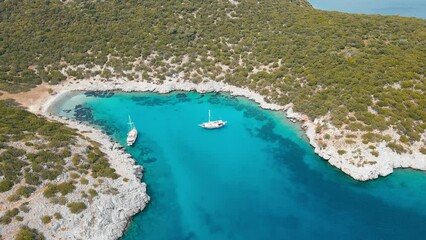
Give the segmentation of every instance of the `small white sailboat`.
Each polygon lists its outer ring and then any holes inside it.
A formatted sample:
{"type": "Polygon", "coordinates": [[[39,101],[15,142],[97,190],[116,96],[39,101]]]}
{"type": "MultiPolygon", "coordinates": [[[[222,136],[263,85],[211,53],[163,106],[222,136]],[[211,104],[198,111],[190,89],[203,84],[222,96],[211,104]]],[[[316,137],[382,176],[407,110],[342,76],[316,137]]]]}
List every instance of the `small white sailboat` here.
{"type": "Polygon", "coordinates": [[[211,121],[210,116],[210,109],[208,112],[209,118],[208,122],[205,122],[201,124],[199,124],[199,126],[207,129],[213,129],[220,128],[226,125],[227,122],[222,120],[219,120],[211,121]]]}
{"type": "Polygon", "coordinates": [[[137,131],[135,125],[131,120],[130,115],[129,118],[129,131],[127,135],[127,146],[132,146],[136,140],[137,136],[137,131]]]}

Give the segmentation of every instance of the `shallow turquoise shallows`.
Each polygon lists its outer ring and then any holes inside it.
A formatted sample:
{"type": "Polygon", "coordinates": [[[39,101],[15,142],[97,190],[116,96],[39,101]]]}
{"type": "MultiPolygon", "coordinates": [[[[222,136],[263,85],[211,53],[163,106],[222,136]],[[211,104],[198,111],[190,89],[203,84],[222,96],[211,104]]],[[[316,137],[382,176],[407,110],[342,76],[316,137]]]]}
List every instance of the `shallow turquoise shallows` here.
{"type": "Polygon", "coordinates": [[[123,239],[321,239],[423,239],[426,235],[426,175],[422,172],[400,169],[389,177],[369,182],[356,182],[315,155],[297,125],[288,122],[282,113],[260,109],[256,104],[243,98],[237,98],[221,94],[179,93],[162,95],[150,93],[117,93],[113,94],[81,93],[69,97],[54,109],[58,114],[90,122],[103,129],[124,146],[127,130],[128,114],[132,117],[140,134],[134,146],[126,148],[145,169],[144,181],[148,184],[148,190],[151,200],[146,209],[134,217],[123,239]],[[212,119],[222,119],[229,122],[224,128],[213,130],[202,129],[197,125],[207,120],[209,108],[212,113],[212,119]]]}

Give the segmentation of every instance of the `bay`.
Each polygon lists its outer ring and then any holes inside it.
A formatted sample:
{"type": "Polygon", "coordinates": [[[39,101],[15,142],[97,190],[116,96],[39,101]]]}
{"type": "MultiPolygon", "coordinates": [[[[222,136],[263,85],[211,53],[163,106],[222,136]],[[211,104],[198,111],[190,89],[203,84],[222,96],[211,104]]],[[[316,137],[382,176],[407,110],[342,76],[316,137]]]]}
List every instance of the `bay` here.
{"type": "Polygon", "coordinates": [[[102,129],[121,144],[125,145],[128,114],[132,117],[140,134],[135,145],[126,149],[145,170],[143,180],[147,185],[151,201],[145,210],[134,217],[122,239],[340,239],[421,239],[426,233],[426,211],[423,207],[426,203],[426,176],[424,172],[409,170],[399,170],[388,177],[368,182],[355,181],[316,156],[297,124],[289,123],[282,113],[260,109],[256,104],[244,98],[233,97],[225,94],[205,94],[177,92],[166,94],[144,93],[116,93],[102,94],[90,92],[75,94],[60,102],[53,111],[57,114],[84,121],[102,129]],[[229,122],[225,127],[217,130],[204,130],[197,125],[207,120],[207,113],[210,108],[213,119],[222,119],[229,122]]]}

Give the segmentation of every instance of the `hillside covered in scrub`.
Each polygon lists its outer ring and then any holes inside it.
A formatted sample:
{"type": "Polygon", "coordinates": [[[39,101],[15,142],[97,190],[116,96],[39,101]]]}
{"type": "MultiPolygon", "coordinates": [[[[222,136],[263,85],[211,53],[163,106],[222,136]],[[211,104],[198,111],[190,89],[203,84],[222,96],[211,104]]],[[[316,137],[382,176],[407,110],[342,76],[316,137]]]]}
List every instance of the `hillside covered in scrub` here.
{"type": "MultiPolygon", "coordinates": [[[[390,148],[399,153],[414,151],[426,152],[425,148],[411,149],[412,144],[424,141],[426,125],[426,99],[424,93],[426,86],[426,20],[389,16],[359,15],[315,10],[305,1],[264,0],[230,1],[226,0],[204,1],[168,1],[164,0],[130,1],[25,1],[9,0],[0,2],[1,18],[0,29],[0,89],[9,92],[26,91],[43,82],[55,84],[68,78],[84,79],[99,76],[105,79],[124,78],[133,81],[148,81],[160,83],[181,73],[187,81],[199,82],[207,80],[223,81],[236,86],[247,87],[262,94],[268,101],[282,105],[293,103],[295,111],[307,114],[311,119],[320,118],[345,132],[342,136],[347,145],[362,142],[370,145],[374,153],[374,143],[385,141],[390,148]]],[[[330,125],[317,130],[319,134],[330,125]]],[[[332,136],[325,134],[323,141],[332,136]]]]}

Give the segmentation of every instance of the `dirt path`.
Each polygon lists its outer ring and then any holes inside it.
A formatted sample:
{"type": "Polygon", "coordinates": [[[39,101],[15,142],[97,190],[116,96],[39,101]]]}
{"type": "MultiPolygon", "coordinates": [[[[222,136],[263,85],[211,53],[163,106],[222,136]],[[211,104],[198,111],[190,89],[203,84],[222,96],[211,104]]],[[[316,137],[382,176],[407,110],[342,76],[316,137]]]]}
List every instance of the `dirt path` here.
{"type": "Polygon", "coordinates": [[[18,207],[25,202],[29,202],[33,199],[41,194],[47,187],[47,186],[44,187],[39,189],[34,192],[30,197],[23,199],[20,200],[12,203],[13,204],[7,205],[9,204],[0,204],[0,211],[9,210],[13,209],[18,207]]]}

